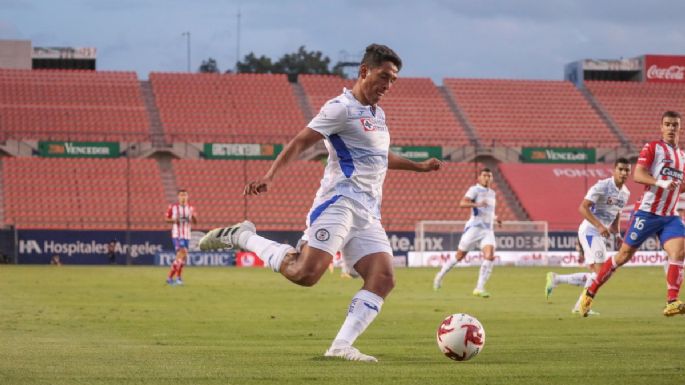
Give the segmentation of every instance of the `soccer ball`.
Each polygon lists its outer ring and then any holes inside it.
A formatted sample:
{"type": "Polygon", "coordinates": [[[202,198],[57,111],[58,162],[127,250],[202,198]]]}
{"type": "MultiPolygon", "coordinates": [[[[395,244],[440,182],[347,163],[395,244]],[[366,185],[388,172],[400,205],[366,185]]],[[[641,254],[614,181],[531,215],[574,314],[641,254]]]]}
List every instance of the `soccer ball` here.
{"type": "Polygon", "coordinates": [[[439,326],[436,335],[437,344],[441,352],[450,359],[457,361],[466,361],[476,356],[483,348],[485,340],[485,332],[483,327],[479,321],[474,317],[463,313],[457,313],[446,317],[439,326]]]}

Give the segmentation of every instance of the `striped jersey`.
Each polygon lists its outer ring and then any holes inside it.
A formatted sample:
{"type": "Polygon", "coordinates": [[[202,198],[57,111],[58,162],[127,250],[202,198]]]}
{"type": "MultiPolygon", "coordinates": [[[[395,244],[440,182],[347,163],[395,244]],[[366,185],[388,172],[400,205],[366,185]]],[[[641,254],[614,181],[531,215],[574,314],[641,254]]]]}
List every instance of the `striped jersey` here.
{"type": "MultiPolygon", "coordinates": [[[[649,142],[645,144],[639,155],[637,164],[645,167],[652,176],[658,180],[675,180],[680,184],[683,180],[683,173],[685,166],[685,154],[679,147],[670,145],[662,140],[649,142]]],[[[678,188],[672,191],[654,186],[646,186],[644,193],[640,200],[636,204],[636,209],[658,215],[663,216],[671,216],[676,215],[675,208],[678,201],[678,188]]]]}
{"type": "MultiPolygon", "coordinates": [[[[624,185],[619,189],[616,185],[613,176],[596,182],[588,191],[584,199],[593,202],[591,209],[594,216],[607,228],[614,222],[622,208],[627,204],[630,194],[628,188],[624,185]]],[[[589,231],[596,233],[591,235],[599,235],[596,228],[588,221],[584,220],[581,224],[579,230],[586,233],[589,231]]]]}
{"type": "Polygon", "coordinates": [[[166,215],[168,219],[172,219],[174,220],[172,228],[172,238],[191,239],[191,219],[195,214],[195,210],[193,206],[187,204],[184,205],[176,204],[169,205],[166,215]]]}
{"type": "Polygon", "coordinates": [[[484,202],[488,205],[484,207],[473,207],[470,218],[464,227],[479,227],[492,229],[495,216],[496,198],[496,194],[494,190],[483,186],[479,184],[476,184],[468,189],[465,195],[465,197],[474,203],[479,203],[484,202]]]}
{"type": "Polygon", "coordinates": [[[307,126],[325,136],[325,146],[329,153],[328,160],[313,207],[322,207],[335,201],[340,196],[345,196],[361,204],[373,216],[379,219],[382,196],[382,188],[387,170],[390,138],[384,112],[380,107],[361,104],[354,96],[350,90],[343,89],[343,93],[327,102],[307,126]]]}

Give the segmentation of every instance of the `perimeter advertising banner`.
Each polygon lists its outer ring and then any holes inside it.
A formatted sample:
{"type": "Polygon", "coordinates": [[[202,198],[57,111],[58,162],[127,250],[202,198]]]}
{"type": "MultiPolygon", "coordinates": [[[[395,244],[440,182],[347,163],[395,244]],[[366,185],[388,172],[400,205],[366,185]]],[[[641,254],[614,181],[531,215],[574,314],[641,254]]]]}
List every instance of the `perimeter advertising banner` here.
{"type": "Polygon", "coordinates": [[[648,82],[676,83],[685,84],[685,56],[655,55],[644,55],[644,80],[648,82]]]}
{"type": "Polygon", "coordinates": [[[523,147],[520,157],[520,160],[525,163],[578,163],[591,164],[596,162],[596,152],[594,148],[557,148],[535,147],[523,147]]]}
{"type": "MultiPolygon", "coordinates": [[[[110,264],[108,247],[110,242],[114,241],[115,260],[117,264],[126,264],[129,256],[132,264],[141,265],[169,265],[175,257],[170,231],[132,231],[128,233],[124,231],[50,230],[17,230],[17,264],[48,264],[54,255],[58,255],[62,264],[110,264]]],[[[189,246],[190,254],[189,263],[196,266],[220,266],[235,265],[236,257],[235,252],[207,253],[199,252],[198,242],[205,233],[201,231],[193,231],[189,246]]],[[[282,231],[274,232],[266,231],[259,234],[280,243],[296,245],[302,232],[282,231]]],[[[240,260],[246,266],[249,262],[249,255],[240,260]]],[[[9,232],[5,232],[9,236],[14,235],[9,232]]]]}
{"type": "Polygon", "coordinates": [[[230,159],[271,160],[276,158],[283,148],[283,144],[242,144],[234,143],[230,144],[222,143],[205,143],[203,152],[205,157],[209,159],[230,159]]]}
{"type": "MultiPolygon", "coordinates": [[[[234,266],[236,263],[236,253],[232,249],[227,251],[217,252],[198,252],[190,251],[187,256],[186,265],[191,266],[234,266]]],[[[170,266],[174,261],[176,257],[176,252],[171,251],[156,254],[154,264],[161,266],[170,266]]]]}
{"type": "Polygon", "coordinates": [[[69,142],[47,141],[40,141],[38,144],[38,152],[39,156],[44,157],[75,158],[115,158],[120,156],[120,146],[118,142],[69,142]]]}
{"type": "Polygon", "coordinates": [[[431,158],[442,159],[443,156],[442,151],[442,147],[430,146],[393,146],[389,148],[392,152],[405,158],[410,159],[414,161],[422,161],[431,158]]]}
{"type": "MultiPolygon", "coordinates": [[[[170,264],[175,254],[169,231],[131,231],[128,239],[126,231],[82,231],[60,230],[18,230],[16,247],[18,264],[48,264],[53,255],[59,255],[63,264],[109,264],[108,245],[111,241],[115,242],[116,263],[125,264],[129,253],[133,264],[164,265],[170,264]]],[[[388,238],[398,266],[410,265],[409,256],[417,250],[430,250],[438,255],[448,256],[456,250],[461,234],[425,234],[422,246],[417,248],[414,232],[387,232],[388,238]]],[[[495,233],[499,258],[518,258],[520,264],[539,264],[540,252],[530,250],[541,250],[541,243],[545,241],[539,234],[515,233],[495,233]]],[[[197,244],[205,232],[193,231],[190,247],[194,265],[225,265],[229,263],[238,263],[242,266],[250,266],[261,263],[259,259],[249,253],[234,255],[223,253],[200,253],[197,244]]],[[[577,232],[552,232],[548,238],[548,257],[558,255],[552,252],[567,253],[576,249],[577,232]]],[[[259,234],[276,242],[296,245],[303,233],[296,231],[264,231],[259,234]]],[[[641,251],[653,253],[660,248],[658,242],[650,237],[643,245],[641,251]]],[[[477,252],[467,258],[477,258],[477,252]]]]}
{"type": "Polygon", "coordinates": [[[17,263],[24,264],[48,264],[53,256],[57,255],[63,264],[109,264],[108,246],[113,240],[115,244],[115,259],[117,264],[124,264],[130,254],[132,264],[153,265],[155,255],[165,250],[173,250],[170,234],[166,231],[130,231],[128,238],[125,231],[87,231],[65,230],[18,230],[17,255],[17,263]]]}
{"type": "MultiPolygon", "coordinates": [[[[514,252],[504,251],[495,253],[495,265],[524,266],[547,266],[578,267],[582,265],[578,261],[578,253],[574,251],[560,251],[544,253],[528,252],[514,252]]],[[[456,252],[434,251],[436,252],[410,252],[408,256],[408,267],[440,267],[445,262],[451,259],[455,258],[456,252]]],[[[663,251],[638,251],[632,259],[624,266],[664,266],[667,261],[667,257],[663,251]]],[[[454,267],[475,267],[480,266],[483,260],[481,252],[471,252],[459,263],[454,267]]],[[[607,254],[610,257],[616,253],[612,252],[607,254]]]]}

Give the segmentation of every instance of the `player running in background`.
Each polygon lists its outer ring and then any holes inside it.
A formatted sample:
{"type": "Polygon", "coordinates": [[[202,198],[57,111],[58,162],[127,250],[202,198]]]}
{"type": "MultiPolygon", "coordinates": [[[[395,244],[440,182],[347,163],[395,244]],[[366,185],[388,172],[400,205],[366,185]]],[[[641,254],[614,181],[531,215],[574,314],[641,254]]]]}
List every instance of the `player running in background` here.
{"type": "Polygon", "coordinates": [[[189,244],[191,237],[191,224],[197,224],[197,218],[195,210],[188,202],[188,193],[185,189],[180,189],[177,194],[178,198],[178,203],[169,205],[165,218],[166,223],[172,223],[172,239],[176,252],[176,260],[172,263],[166,283],[171,285],[175,284],[179,285],[183,285],[182,272],[186,262],[189,244]]]}
{"type": "MultiPolygon", "coordinates": [[[[578,237],[587,265],[592,273],[579,273],[559,275],[552,272],[547,273],[545,292],[548,301],[554,288],[559,284],[568,284],[579,286],[589,287],[598,272],[600,267],[606,261],[606,242],[611,233],[620,240],[620,215],[621,211],[628,201],[630,193],[625,184],[631,172],[631,166],[626,158],[619,158],[614,162],[613,177],[597,181],[588,191],[580,205],[579,210],[584,219],[578,229],[578,237]]],[[[579,313],[582,293],[572,311],[574,313],[579,313]]],[[[590,310],[587,315],[598,315],[599,313],[590,310]]]]}
{"type": "Polygon", "coordinates": [[[493,269],[494,261],[494,253],[496,242],[493,227],[495,220],[501,225],[501,221],[497,219],[495,214],[496,198],[496,193],[491,187],[493,175],[489,168],[483,168],[479,174],[477,184],[469,188],[459,204],[461,208],[471,208],[471,216],[466,225],[458,246],[456,257],[445,262],[433,280],[433,286],[436,291],[440,288],[444,277],[454,266],[466,256],[468,252],[478,247],[482,250],[483,258],[476,287],[473,291],[473,295],[485,298],[490,297],[490,293],[485,290],[485,285],[489,278],[493,269]]]}
{"type": "Polygon", "coordinates": [[[681,128],[681,115],[674,111],[667,111],[662,115],[661,122],[662,140],[648,142],[640,152],[634,175],[634,181],[646,185],[644,194],[636,206],[636,210],[633,215],[623,243],[618,253],[603,264],[592,281],[591,286],[585,289],[581,298],[580,312],[587,317],[593,301],[599,289],[611,276],[616,269],[629,261],[640,246],[650,236],[656,234],[668,256],[669,262],[667,277],[667,304],[663,311],[664,316],[672,316],[685,313],[685,305],[678,298],[683,278],[683,270],[685,225],[675,211],[682,185],[685,163],[685,154],[678,146],[681,128]]]}
{"type": "Polygon", "coordinates": [[[424,172],[440,169],[441,163],[437,158],[416,163],[389,152],[390,138],[384,112],[377,104],[391,88],[403,63],[394,51],[383,45],[372,44],[367,47],[359,69],[358,78],[352,90],[345,89],[342,94],[328,101],[308,125],[289,142],[263,177],[246,185],[244,195],[257,195],[267,192],[280,171],[306,149],[324,139],[329,155],[323,178],[307,220],[307,228],[296,248],[286,244],[281,244],[257,235],[255,225],[248,220],[230,227],[211,230],[200,242],[200,249],[240,248],[255,252],[273,271],[278,272],[294,283],[304,286],[314,286],[326,271],[336,252],[341,251],[346,264],[363,279],[363,286],[354,296],[349,307],[346,319],[325,356],[359,361],[376,362],[377,358],[362,353],[352,345],[379,313],[386,297],[394,287],[395,280],[392,262],[392,249],[380,221],[380,210],[383,180],[388,169],[424,172]]]}

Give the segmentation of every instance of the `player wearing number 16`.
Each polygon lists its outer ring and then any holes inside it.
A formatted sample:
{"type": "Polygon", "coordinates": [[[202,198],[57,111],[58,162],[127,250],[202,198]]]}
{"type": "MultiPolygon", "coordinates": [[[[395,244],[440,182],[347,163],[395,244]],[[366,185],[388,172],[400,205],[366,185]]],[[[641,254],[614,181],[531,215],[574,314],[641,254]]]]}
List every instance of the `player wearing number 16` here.
{"type": "Polygon", "coordinates": [[[684,244],[685,226],[675,211],[679,194],[682,190],[683,173],[685,168],[685,154],[678,146],[681,128],[681,115],[674,111],[666,111],[661,117],[661,129],[662,139],[645,144],[639,155],[633,178],[638,183],[645,185],[644,194],[636,204],[636,209],[632,217],[622,245],[618,253],[603,264],[590,286],[584,291],[580,301],[580,311],[583,316],[588,316],[593,300],[599,289],[611,276],[616,269],[630,260],[643,242],[652,235],[657,235],[668,256],[669,263],[667,271],[667,304],[663,311],[664,316],[672,316],[685,313],[685,305],[678,298],[683,278],[683,262],[685,250],[684,244]]]}

